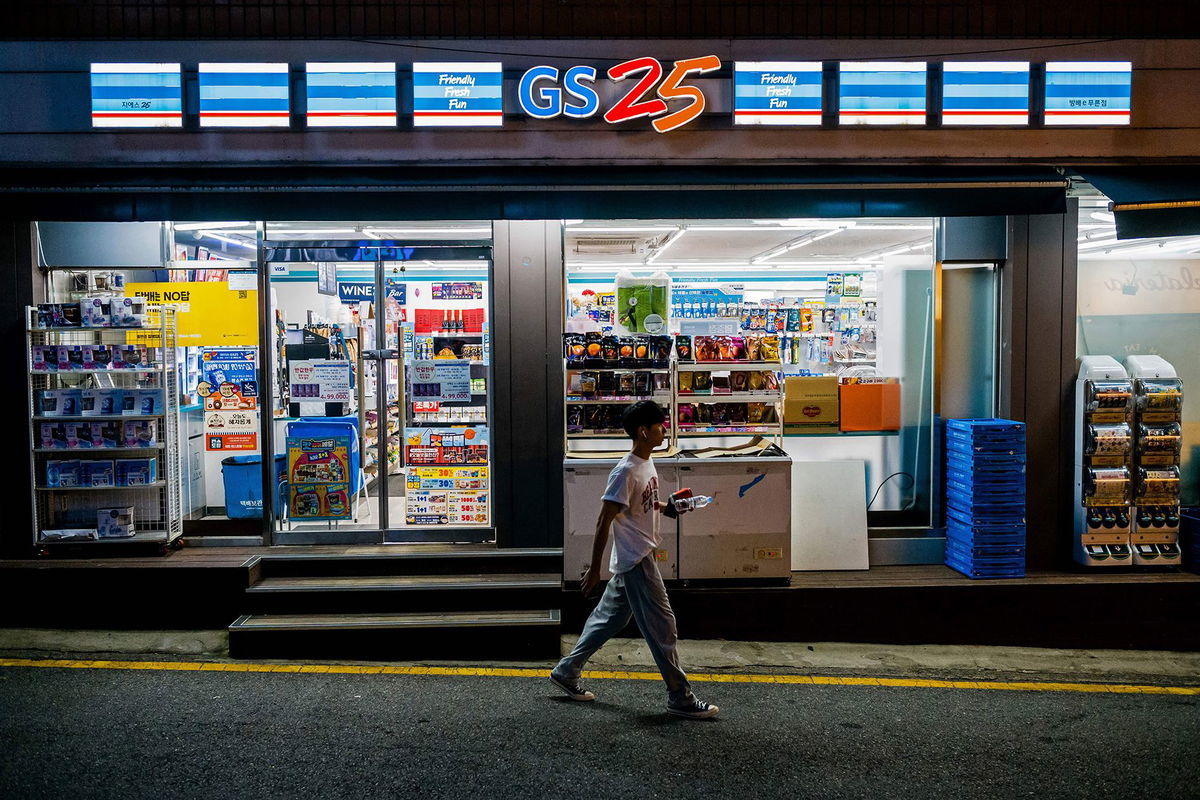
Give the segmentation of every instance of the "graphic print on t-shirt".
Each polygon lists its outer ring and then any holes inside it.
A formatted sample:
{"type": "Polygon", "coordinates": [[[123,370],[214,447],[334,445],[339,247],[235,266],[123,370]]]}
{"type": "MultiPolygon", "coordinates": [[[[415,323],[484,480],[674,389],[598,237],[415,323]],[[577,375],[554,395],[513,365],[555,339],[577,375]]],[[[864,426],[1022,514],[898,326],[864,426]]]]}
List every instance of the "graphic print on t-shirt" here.
{"type": "Polygon", "coordinates": [[[643,490],[641,498],[642,509],[644,514],[653,511],[658,500],[658,490],[657,477],[655,476],[650,478],[643,490]]]}

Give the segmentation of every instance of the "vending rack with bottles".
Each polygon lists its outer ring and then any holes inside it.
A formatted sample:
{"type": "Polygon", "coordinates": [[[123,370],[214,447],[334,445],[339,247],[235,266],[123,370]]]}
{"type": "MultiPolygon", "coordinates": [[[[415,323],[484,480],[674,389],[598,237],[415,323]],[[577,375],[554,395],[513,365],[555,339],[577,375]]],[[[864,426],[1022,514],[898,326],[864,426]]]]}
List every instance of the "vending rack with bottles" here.
{"type": "Polygon", "coordinates": [[[1133,451],[1135,466],[1133,527],[1131,541],[1133,564],[1147,566],[1178,566],[1182,560],[1178,542],[1180,519],[1180,461],[1182,437],[1181,425],[1183,394],[1182,384],[1171,364],[1158,356],[1129,356],[1124,363],[1133,383],[1134,444],[1133,451]]]}

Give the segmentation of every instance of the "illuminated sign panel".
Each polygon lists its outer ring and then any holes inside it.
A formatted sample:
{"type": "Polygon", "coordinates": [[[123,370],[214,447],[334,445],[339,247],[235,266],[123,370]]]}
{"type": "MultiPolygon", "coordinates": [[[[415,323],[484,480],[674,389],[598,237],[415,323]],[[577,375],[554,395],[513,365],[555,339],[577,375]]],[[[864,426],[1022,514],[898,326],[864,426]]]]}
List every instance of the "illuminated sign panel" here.
{"type": "Polygon", "coordinates": [[[91,115],[93,128],[119,127],[124,128],[182,128],[182,93],[181,68],[179,63],[93,63],[91,67],[91,115]]]}
{"type": "Polygon", "coordinates": [[[943,65],[943,100],[942,122],[948,125],[971,125],[975,126],[996,125],[1018,126],[1027,125],[1029,118],[1029,62],[948,62],[943,65]]]}
{"type": "Polygon", "coordinates": [[[822,66],[820,62],[736,62],[734,72],[734,123],[738,125],[820,125],[822,113],[822,66]]]}
{"type": "Polygon", "coordinates": [[[844,125],[924,125],[926,110],[926,64],[922,62],[843,62],[840,66],[840,91],[839,122],[844,125]]]}
{"type": "Polygon", "coordinates": [[[413,121],[414,127],[498,127],[503,125],[502,82],[502,65],[498,62],[434,62],[413,64],[414,99],[413,121]]]}
{"type": "Polygon", "coordinates": [[[359,63],[310,63],[306,64],[307,82],[307,122],[310,127],[394,127],[396,123],[396,66],[394,62],[359,63]]]}
{"type": "Polygon", "coordinates": [[[1051,125],[1130,125],[1132,66],[1130,62],[1048,62],[1046,68],[1045,124],[1051,125]]]}
{"type": "Polygon", "coordinates": [[[199,68],[199,121],[201,127],[288,127],[290,123],[289,108],[289,69],[287,63],[200,63],[199,68]]]}

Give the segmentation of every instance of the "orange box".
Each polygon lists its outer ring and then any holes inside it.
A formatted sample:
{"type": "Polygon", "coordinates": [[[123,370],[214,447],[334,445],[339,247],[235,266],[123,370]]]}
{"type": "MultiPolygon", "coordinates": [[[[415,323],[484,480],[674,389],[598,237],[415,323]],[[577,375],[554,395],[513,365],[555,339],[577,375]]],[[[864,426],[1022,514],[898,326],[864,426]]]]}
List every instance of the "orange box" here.
{"type": "Polygon", "coordinates": [[[851,383],[841,384],[839,388],[840,424],[840,431],[879,431],[900,429],[900,385],[897,381],[885,383],[851,383]]]}

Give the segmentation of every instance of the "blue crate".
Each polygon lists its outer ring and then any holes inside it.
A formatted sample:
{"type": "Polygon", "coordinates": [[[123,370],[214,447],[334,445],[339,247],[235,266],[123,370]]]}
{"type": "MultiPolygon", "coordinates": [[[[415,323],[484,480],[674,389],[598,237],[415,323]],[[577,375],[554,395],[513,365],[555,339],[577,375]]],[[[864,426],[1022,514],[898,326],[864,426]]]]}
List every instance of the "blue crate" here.
{"type": "Polygon", "coordinates": [[[952,458],[948,458],[946,464],[947,473],[964,482],[1025,481],[1026,467],[1023,462],[1015,463],[1011,461],[997,461],[978,463],[952,458]]]}
{"type": "Polygon", "coordinates": [[[981,438],[998,437],[1012,437],[1025,438],[1025,423],[1010,420],[994,418],[983,418],[981,419],[950,419],[946,421],[946,428],[948,434],[981,438]]]}
{"type": "Polygon", "coordinates": [[[1025,573],[1024,567],[1018,568],[993,568],[967,562],[948,556],[944,563],[967,577],[971,579],[990,579],[1019,578],[1024,577],[1025,573]]]}
{"type": "Polygon", "coordinates": [[[1025,535],[1026,528],[1023,521],[1015,522],[992,522],[974,519],[970,512],[950,507],[947,511],[947,524],[972,531],[981,535],[987,535],[1008,536],[1016,534],[1025,535]]]}
{"type": "Polygon", "coordinates": [[[1008,568],[1019,567],[1024,568],[1026,551],[1024,545],[975,547],[966,545],[957,540],[947,539],[946,554],[977,566],[1002,567],[1008,568]]]}
{"type": "Polygon", "coordinates": [[[1026,500],[1025,494],[992,496],[969,492],[964,492],[952,487],[947,487],[946,496],[947,505],[973,513],[982,512],[990,514],[1001,513],[1013,513],[1023,515],[1025,510],[1026,500]]]}
{"type": "Polygon", "coordinates": [[[1026,543],[1026,536],[1024,526],[1019,526],[1018,532],[1003,534],[981,533],[971,528],[953,525],[949,525],[946,530],[947,539],[953,540],[957,544],[965,548],[999,548],[1024,547],[1026,543]]]}
{"type": "Polygon", "coordinates": [[[1005,502],[1025,504],[1026,496],[1025,487],[1023,483],[1015,485],[1000,485],[996,486],[980,485],[973,486],[960,483],[954,480],[947,480],[946,485],[947,492],[953,492],[970,498],[973,503],[1001,503],[1005,502]]]}
{"type": "Polygon", "coordinates": [[[1023,448],[1017,448],[1009,446],[992,448],[973,447],[947,441],[947,461],[955,460],[964,463],[1000,464],[1007,463],[1013,465],[1024,464],[1026,460],[1026,455],[1023,448]]]}
{"type": "Polygon", "coordinates": [[[999,510],[991,509],[965,508],[949,505],[949,510],[970,521],[971,526],[985,525],[1004,526],[1015,526],[1024,525],[1026,521],[1023,508],[1010,510],[1006,509],[999,510]]]}

